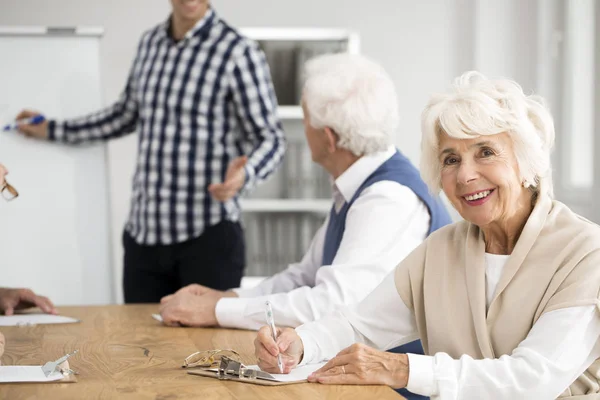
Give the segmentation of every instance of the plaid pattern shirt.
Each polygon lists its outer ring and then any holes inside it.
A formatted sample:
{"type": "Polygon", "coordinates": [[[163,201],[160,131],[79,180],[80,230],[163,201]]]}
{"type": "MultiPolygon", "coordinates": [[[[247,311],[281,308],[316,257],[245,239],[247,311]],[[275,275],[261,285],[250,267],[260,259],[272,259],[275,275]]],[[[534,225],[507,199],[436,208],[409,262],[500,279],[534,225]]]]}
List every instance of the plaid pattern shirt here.
{"type": "Polygon", "coordinates": [[[137,130],[139,134],[136,170],[133,180],[133,191],[128,220],[125,229],[138,243],[148,245],[179,243],[200,236],[205,228],[226,220],[237,221],[241,215],[237,197],[224,204],[212,198],[207,189],[210,184],[223,181],[229,163],[237,156],[249,154],[243,192],[269,176],[281,162],[285,151],[285,137],[276,114],[277,104],[266,59],[256,43],[242,36],[211,9],[205,17],[177,43],[170,37],[170,20],[145,33],[142,37],[124,91],[116,103],[98,112],[80,118],[49,122],[49,139],[71,143],[116,138],[137,130]]]}

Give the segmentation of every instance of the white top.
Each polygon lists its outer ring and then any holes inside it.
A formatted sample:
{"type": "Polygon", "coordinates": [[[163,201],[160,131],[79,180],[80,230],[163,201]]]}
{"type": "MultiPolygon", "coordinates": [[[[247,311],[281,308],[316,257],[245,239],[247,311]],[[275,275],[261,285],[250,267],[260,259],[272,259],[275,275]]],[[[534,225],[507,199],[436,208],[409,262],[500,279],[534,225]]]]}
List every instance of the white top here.
{"type": "MultiPolygon", "coordinates": [[[[600,356],[600,318],[595,306],[579,306],[547,312],[537,321],[526,338],[513,352],[498,359],[475,360],[466,354],[456,361],[443,352],[430,356],[408,354],[410,371],[407,390],[436,399],[548,399],[557,397],[600,356]]],[[[362,342],[378,349],[389,349],[418,338],[415,317],[398,295],[392,271],[380,285],[359,304],[351,308],[347,307],[320,321],[304,325],[296,329],[304,344],[304,357],[301,364],[316,362],[332,358],[341,350],[356,342],[362,342]]],[[[503,268],[509,256],[502,256],[486,254],[486,277],[487,305],[489,306],[503,268]]]]}
{"type": "MultiPolygon", "coordinates": [[[[318,319],[334,310],[336,306],[358,303],[377,286],[387,274],[397,266],[399,262],[424,240],[429,229],[430,216],[426,205],[407,187],[391,181],[380,181],[365,189],[348,210],[344,235],[331,266],[322,266],[322,260],[326,229],[329,219],[327,218],[316,234],[303,259],[251,289],[234,289],[241,298],[223,298],[216,304],[216,316],[220,326],[231,328],[258,329],[265,324],[264,304],[267,299],[271,302],[275,321],[278,326],[296,326],[318,319]]],[[[395,153],[395,148],[391,147],[386,151],[362,157],[334,181],[334,197],[336,210],[352,198],[364,180],[395,153]]]]}

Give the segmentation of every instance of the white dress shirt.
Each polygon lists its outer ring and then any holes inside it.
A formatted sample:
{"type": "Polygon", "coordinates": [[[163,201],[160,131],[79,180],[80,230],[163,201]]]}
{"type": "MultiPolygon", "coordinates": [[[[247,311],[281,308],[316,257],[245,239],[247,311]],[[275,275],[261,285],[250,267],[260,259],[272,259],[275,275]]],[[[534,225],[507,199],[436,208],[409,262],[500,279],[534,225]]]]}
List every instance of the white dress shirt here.
{"type": "MultiPolygon", "coordinates": [[[[547,312],[535,323],[528,335],[511,354],[495,359],[475,360],[466,354],[457,360],[442,352],[429,356],[409,354],[409,378],[407,388],[411,392],[439,399],[555,399],[600,356],[600,317],[595,306],[578,306],[547,312]]],[[[380,285],[359,304],[353,307],[347,307],[319,321],[304,325],[296,329],[304,344],[304,357],[301,364],[317,362],[332,358],[341,350],[358,341],[379,349],[389,349],[415,339],[418,335],[414,316],[398,294],[392,271],[380,285]]],[[[488,308],[508,256],[486,254],[486,297],[488,308]]]]}
{"type": "MultiPolygon", "coordinates": [[[[268,299],[272,304],[274,318],[277,325],[294,327],[318,319],[334,310],[337,306],[354,304],[360,301],[376,287],[398,263],[424,240],[429,229],[430,217],[426,205],[407,187],[392,181],[380,181],[365,189],[348,210],[344,234],[331,266],[322,266],[322,260],[328,217],[318,231],[303,259],[251,289],[235,289],[240,298],[223,298],[217,302],[216,315],[220,326],[231,328],[258,329],[265,324],[264,304],[268,299]]],[[[396,152],[395,148],[391,147],[385,151],[362,157],[334,181],[334,206],[338,212],[345,202],[350,201],[362,183],[378,168],[396,152]]]]}

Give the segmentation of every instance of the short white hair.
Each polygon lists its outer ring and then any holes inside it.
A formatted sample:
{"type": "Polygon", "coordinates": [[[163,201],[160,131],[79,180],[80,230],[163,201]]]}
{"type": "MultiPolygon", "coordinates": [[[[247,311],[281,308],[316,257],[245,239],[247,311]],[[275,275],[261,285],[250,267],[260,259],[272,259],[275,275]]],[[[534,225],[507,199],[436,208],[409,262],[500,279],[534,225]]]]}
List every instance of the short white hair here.
{"type": "Polygon", "coordinates": [[[438,193],[441,187],[441,173],[442,163],[439,159],[439,139],[442,132],[456,139],[471,139],[481,136],[508,133],[512,141],[521,179],[524,187],[553,196],[550,154],[554,143],[555,133],[553,119],[542,97],[533,95],[525,95],[521,87],[514,81],[507,79],[489,79],[477,72],[470,71],[455,79],[452,89],[445,93],[433,95],[423,112],[421,121],[422,139],[421,175],[433,193],[438,193]]]}
{"type": "Polygon", "coordinates": [[[346,149],[359,156],[384,150],[392,144],[394,135],[399,123],[398,104],[395,88],[391,78],[381,66],[363,56],[344,53],[322,55],[308,61],[304,69],[305,84],[303,90],[303,100],[309,113],[311,126],[318,130],[329,126],[339,136],[338,147],[346,149]]]}

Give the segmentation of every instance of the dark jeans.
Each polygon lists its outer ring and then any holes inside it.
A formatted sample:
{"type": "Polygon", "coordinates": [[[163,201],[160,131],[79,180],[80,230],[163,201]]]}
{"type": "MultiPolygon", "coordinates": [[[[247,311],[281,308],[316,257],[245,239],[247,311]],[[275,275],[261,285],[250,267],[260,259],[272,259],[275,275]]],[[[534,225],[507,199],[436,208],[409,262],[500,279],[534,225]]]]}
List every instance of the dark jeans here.
{"type": "Polygon", "coordinates": [[[215,289],[222,290],[239,287],[245,264],[245,248],[242,226],[236,222],[224,221],[206,229],[201,236],[182,243],[170,245],[159,245],[147,246],[138,244],[126,231],[123,235],[124,257],[124,268],[123,283],[125,303],[157,303],[164,296],[168,295],[189,284],[196,283],[215,289]]]}
{"type": "MultiPolygon", "coordinates": [[[[406,354],[404,353],[420,354],[424,354],[424,353],[420,339],[400,346],[392,349],[387,352],[406,354]]],[[[408,400],[425,400],[430,398],[428,397],[412,393],[407,390],[406,388],[395,390],[403,396],[408,400]]]]}

